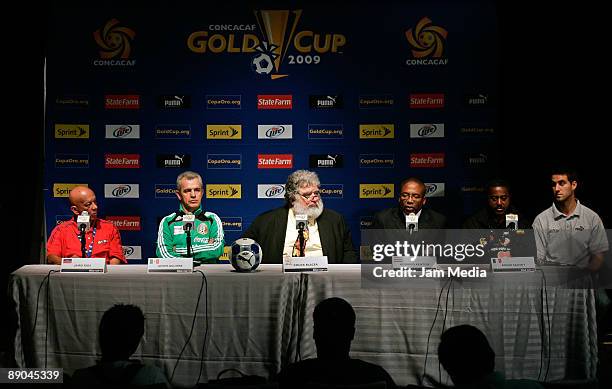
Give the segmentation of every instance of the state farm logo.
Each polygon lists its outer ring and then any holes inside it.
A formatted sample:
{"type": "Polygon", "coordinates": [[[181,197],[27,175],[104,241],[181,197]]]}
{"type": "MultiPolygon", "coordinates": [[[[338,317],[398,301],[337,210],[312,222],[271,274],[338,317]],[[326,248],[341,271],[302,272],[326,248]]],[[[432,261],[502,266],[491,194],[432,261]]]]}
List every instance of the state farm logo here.
{"type": "Polygon", "coordinates": [[[105,184],[104,187],[105,198],[139,198],[139,184],[105,184]]]}
{"type": "Polygon", "coordinates": [[[431,124],[410,124],[410,138],[444,138],[444,123],[433,123],[431,124]]]}
{"type": "Polygon", "coordinates": [[[257,187],[258,198],[263,199],[280,199],[284,198],[285,189],[283,184],[258,184],[257,187]]]}
{"type": "Polygon", "coordinates": [[[140,95],[105,95],[105,109],[140,109],[140,95]]]}
{"type": "Polygon", "coordinates": [[[359,124],[359,135],[360,139],[390,139],[394,138],[394,124],[359,124]]]}
{"type": "Polygon", "coordinates": [[[64,138],[65,139],[90,139],[90,126],[87,124],[55,124],[54,128],[55,130],[55,138],[58,139],[64,138]]]}
{"type": "Polygon", "coordinates": [[[309,157],[309,168],[339,168],[343,167],[343,154],[311,154],[309,157]]]}
{"type": "Polygon", "coordinates": [[[343,107],[343,99],[341,95],[309,95],[309,102],[310,108],[315,109],[337,109],[343,107]]]}
{"type": "Polygon", "coordinates": [[[359,197],[364,199],[373,198],[394,198],[394,184],[359,184],[359,197]]]}
{"type": "Polygon", "coordinates": [[[258,125],[258,139],[292,139],[292,125],[288,124],[283,125],[258,125]]]}
{"type": "Polygon", "coordinates": [[[185,109],[191,107],[191,97],[187,95],[163,95],[158,97],[158,107],[161,109],[185,109]]]}
{"type": "Polygon", "coordinates": [[[411,153],[410,156],[410,168],[441,168],[445,166],[445,153],[411,153]]]}
{"type": "Polygon", "coordinates": [[[105,219],[113,224],[118,230],[133,231],[141,231],[141,221],[140,216],[107,216],[105,219]]]}
{"type": "Polygon", "coordinates": [[[112,154],[106,153],[104,159],[105,157],[105,168],[140,168],[140,154],[112,154]]]}
{"type": "Polygon", "coordinates": [[[106,139],[140,139],[140,125],[132,124],[130,125],[105,125],[106,139]]]}
{"type": "Polygon", "coordinates": [[[206,184],[206,199],[241,199],[241,184],[206,184]]]}
{"type": "Polygon", "coordinates": [[[242,139],[242,125],[236,124],[234,125],[207,125],[206,132],[207,130],[207,139],[226,139],[233,140],[242,139]]]}
{"type": "Polygon", "coordinates": [[[260,169],[291,168],[293,167],[293,154],[258,154],[258,163],[257,167],[260,169]]]}
{"type": "Polygon", "coordinates": [[[420,109],[443,108],[445,105],[445,95],[442,93],[434,93],[432,94],[410,94],[409,100],[409,104],[410,108],[415,109],[420,109]]]}
{"type": "Polygon", "coordinates": [[[425,183],[426,191],[425,195],[427,196],[425,197],[444,197],[445,193],[445,183],[425,183]]]}
{"type": "Polygon", "coordinates": [[[157,160],[157,168],[187,168],[191,166],[191,156],[188,154],[180,154],[176,153],[174,154],[158,154],[156,158],[157,160]]]}
{"type": "Polygon", "coordinates": [[[257,95],[257,107],[259,110],[274,109],[292,109],[292,95],[257,95]]]}
{"type": "Polygon", "coordinates": [[[94,39],[99,48],[99,58],[93,61],[94,66],[135,66],[136,59],[130,59],[132,42],[136,34],[131,28],[121,26],[119,20],[113,18],[107,22],[104,26],[93,33],[94,39]]]}

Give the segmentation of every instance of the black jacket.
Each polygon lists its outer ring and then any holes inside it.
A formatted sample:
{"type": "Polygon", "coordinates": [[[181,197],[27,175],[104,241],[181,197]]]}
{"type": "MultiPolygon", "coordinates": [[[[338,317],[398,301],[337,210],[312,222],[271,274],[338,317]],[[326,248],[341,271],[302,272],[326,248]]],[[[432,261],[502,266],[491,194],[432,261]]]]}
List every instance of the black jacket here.
{"type": "MultiPolygon", "coordinates": [[[[283,252],[289,207],[282,207],[271,210],[259,215],[241,237],[254,239],[261,246],[263,254],[262,263],[282,263],[283,252]]],[[[317,220],[323,255],[327,256],[329,264],[340,263],[357,263],[357,256],[352,243],[350,232],[343,217],[335,211],[325,208],[317,220]]]]}

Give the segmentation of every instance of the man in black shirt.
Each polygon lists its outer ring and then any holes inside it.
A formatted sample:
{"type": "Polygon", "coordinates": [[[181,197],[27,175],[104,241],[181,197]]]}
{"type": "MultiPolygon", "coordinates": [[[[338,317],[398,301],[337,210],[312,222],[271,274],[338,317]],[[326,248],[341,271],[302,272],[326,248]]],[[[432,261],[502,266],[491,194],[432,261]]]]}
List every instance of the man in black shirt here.
{"type": "Polygon", "coordinates": [[[354,337],[356,316],[352,306],[344,299],[333,297],[322,301],[315,308],[313,316],[314,322],[314,338],[317,350],[317,358],[304,360],[285,367],[279,374],[277,378],[281,388],[300,388],[312,384],[337,385],[352,385],[385,382],[387,388],[395,389],[396,385],[390,375],[380,366],[357,359],[352,359],[349,355],[351,343],[354,337]]]}
{"type": "Polygon", "coordinates": [[[518,216],[518,226],[515,226],[520,229],[529,228],[530,224],[525,218],[511,203],[510,185],[505,181],[496,179],[489,182],[486,187],[487,197],[487,206],[468,218],[463,224],[463,228],[468,229],[506,229],[506,215],[510,214],[514,214],[518,216]]]}

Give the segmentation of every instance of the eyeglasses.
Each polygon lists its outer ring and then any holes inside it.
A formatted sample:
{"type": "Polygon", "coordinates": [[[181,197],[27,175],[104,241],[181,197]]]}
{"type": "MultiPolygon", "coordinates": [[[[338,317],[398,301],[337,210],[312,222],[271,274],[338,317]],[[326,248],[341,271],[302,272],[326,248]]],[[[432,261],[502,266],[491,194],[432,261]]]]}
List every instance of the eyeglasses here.
{"type": "Polygon", "coordinates": [[[307,200],[311,200],[316,197],[316,198],[320,198],[320,193],[318,190],[307,195],[302,194],[298,194],[302,197],[307,200]]]}

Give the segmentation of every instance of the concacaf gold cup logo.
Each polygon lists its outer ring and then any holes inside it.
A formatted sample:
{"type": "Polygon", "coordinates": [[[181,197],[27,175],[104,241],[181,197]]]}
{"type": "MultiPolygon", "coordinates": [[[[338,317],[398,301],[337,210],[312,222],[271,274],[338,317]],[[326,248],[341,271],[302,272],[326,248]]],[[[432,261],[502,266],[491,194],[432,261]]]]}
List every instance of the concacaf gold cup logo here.
{"type": "Polygon", "coordinates": [[[187,48],[193,52],[200,54],[215,54],[228,53],[247,54],[251,56],[250,67],[257,74],[265,77],[269,76],[272,80],[287,77],[285,65],[317,65],[321,63],[322,57],[335,54],[342,54],[347,41],[346,36],[342,34],[298,29],[298,25],[302,14],[302,10],[254,10],[256,24],[209,24],[207,30],[191,32],[187,40],[187,48]]]}
{"type": "Polygon", "coordinates": [[[429,18],[423,17],[418,22],[416,26],[405,31],[405,35],[409,45],[410,45],[413,58],[407,59],[406,64],[410,66],[415,66],[448,65],[448,58],[445,57],[444,52],[448,31],[442,27],[434,25],[429,18]]]}
{"type": "Polygon", "coordinates": [[[93,60],[94,66],[135,66],[136,59],[130,59],[132,48],[131,43],[134,39],[136,34],[134,30],[128,27],[121,25],[119,20],[114,18],[106,22],[104,26],[93,33],[94,39],[98,47],[100,59],[93,60]]]}

